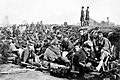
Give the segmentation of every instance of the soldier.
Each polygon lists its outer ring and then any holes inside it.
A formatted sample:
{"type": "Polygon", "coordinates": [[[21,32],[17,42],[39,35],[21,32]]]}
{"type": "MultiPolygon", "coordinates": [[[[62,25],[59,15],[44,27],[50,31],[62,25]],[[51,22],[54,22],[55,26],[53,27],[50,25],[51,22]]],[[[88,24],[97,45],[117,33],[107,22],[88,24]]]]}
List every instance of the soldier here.
{"type": "Polygon", "coordinates": [[[44,26],[42,21],[40,21],[40,27],[41,31],[44,31],[44,26]]]}
{"type": "Polygon", "coordinates": [[[82,5],[81,15],[80,19],[81,23],[81,27],[85,26],[84,25],[84,9],[83,11],[84,7],[82,5]]]}
{"type": "Polygon", "coordinates": [[[86,16],[85,21],[86,19],[86,25],[89,26],[89,9],[88,11],[89,7],[88,5],[86,12],[86,16]]]}
{"type": "Polygon", "coordinates": [[[36,26],[38,33],[40,30],[40,26],[39,22],[37,22],[36,26]]]}
{"type": "Polygon", "coordinates": [[[93,46],[91,43],[91,41],[87,41],[83,43],[82,48],[78,48],[80,49],[75,53],[73,60],[74,63],[73,63],[75,67],[75,70],[79,70],[80,74],[81,77],[85,75],[84,74],[90,71],[90,68],[89,68],[91,65],[91,63],[87,63],[86,61],[88,57],[88,55],[89,55],[91,51],[91,47],[93,46]]]}
{"type": "Polygon", "coordinates": [[[62,51],[69,51],[67,52],[71,51],[71,50],[73,46],[72,42],[66,37],[62,40],[61,45],[62,51]]]}
{"type": "Polygon", "coordinates": [[[74,42],[74,45],[77,45],[82,46],[83,43],[88,40],[88,35],[83,31],[85,30],[81,29],[79,30],[80,34],[80,38],[74,42]]]}
{"type": "Polygon", "coordinates": [[[101,68],[103,64],[104,59],[107,57],[111,54],[111,43],[107,38],[103,37],[103,33],[100,31],[98,31],[98,41],[97,39],[96,44],[97,48],[96,46],[97,54],[97,55],[101,56],[99,57],[100,61],[99,65],[96,67],[96,69],[98,72],[101,68]]]}
{"type": "Polygon", "coordinates": [[[60,44],[63,36],[60,34],[58,35],[57,35],[55,39],[52,41],[50,45],[46,50],[44,54],[44,59],[47,60],[55,62],[59,64],[61,64],[65,65],[69,64],[69,60],[65,57],[64,57],[61,55],[60,44]]]}
{"type": "Polygon", "coordinates": [[[16,32],[15,35],[16,33],[17,40],[20,34],[19,26],[18,26],[15,32],[16,32]]]}
{"type": "Polygon", "coordinates": [[[13,37],[16,37],[16,24],[12,26],[13,33],[13,37]]]}

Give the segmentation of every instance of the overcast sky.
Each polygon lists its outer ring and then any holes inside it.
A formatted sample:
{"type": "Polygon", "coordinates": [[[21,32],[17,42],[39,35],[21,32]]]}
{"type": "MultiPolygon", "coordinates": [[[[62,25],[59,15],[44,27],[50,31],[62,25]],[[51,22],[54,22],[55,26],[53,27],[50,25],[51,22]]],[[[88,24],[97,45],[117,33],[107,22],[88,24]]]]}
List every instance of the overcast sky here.
{"type": "Polygon", "coordinates": [[[33,21],[35,23],[42,20],[44,24],[45,23],[52,23],[61,24],[66,21],[69,23],[67,24],[74,24],[78,22],[79,22],[81,9],[81,6],[84,6],[86,10],[87,5],[88,6],[90,7],[89,12],[90,10],[90,17],[94,19],[99,22],[103,20],[106,21],[107,19],[105,18],[109,17],[111,22],[115,22],[116,24],[120,24],[120,0],[0,0],[0,22],[2,22],[3,18],[7,15],[11,24],[18,23],[16,24],[21,23],[25,20],[27,20],[29,23],[33,21]]]}

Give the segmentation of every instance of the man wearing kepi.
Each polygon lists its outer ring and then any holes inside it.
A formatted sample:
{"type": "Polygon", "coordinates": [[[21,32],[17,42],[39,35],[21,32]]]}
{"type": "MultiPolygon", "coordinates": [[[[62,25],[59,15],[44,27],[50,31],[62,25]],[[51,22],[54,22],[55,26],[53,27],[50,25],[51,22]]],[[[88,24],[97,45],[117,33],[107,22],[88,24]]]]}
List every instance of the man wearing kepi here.
{"type": "Polygon", "coordinates": [[[84,25],[84,9],[83,11],[84,7],[82,5],[81,15],[80,19],[81,23],[81,27],[85,26],[84,25]]]}
{"type": "Polygon", "coordinates": [[[86,25],[89,26],[89,9],[88,11],[89,7],[88,5],[86,12],[86,16],[85,21],[86,19],[86,25]]]}
{"type": "Polygon", "coordinates": [[[96,68],[96,69],[98,72],[101,68],[103,64],[103,60],[111,54],[111,43],[107,38],[103,37],[103,35],[102,31],[98,31],[98,39],[96,43],[97,49],[96,47],[97,51],[97,54],[95,55],[100,55],[100,60],[99,64],[96,68]]]}

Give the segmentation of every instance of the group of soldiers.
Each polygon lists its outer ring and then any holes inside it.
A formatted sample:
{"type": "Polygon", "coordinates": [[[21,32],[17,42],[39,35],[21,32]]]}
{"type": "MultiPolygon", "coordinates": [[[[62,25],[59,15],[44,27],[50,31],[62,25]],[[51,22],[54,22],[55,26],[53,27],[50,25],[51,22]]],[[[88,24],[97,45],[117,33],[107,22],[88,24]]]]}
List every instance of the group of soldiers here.
{"type": "Polygon", "coordinates": [[[81,27],[85,26],[89,26],[89,22],[90,18],[89,13],[89,5],[86,10],[86,14],[85,16],[84,10],[84,6],[82,6],[81,15],[80,19],[81,23],[81,27]]]}
{"type": "Polygon", "coordinates": [[[60,33],[62,32],[58,32],[55,37],[50,43],[50,45],[46,50],[44,54],[44,58],[45,60],[55,62],[60,64],[65,65],[67,66],[72,64],[73,65],[77,67],[73,69],[75,70],[78,69],[82,77],[87,71],[90,71],[90,67],[94,65],[94,67],[93,71],[95,71],[99,72],[105,63],[106,67],[107,66],[108,58],[109,57],[113,54],[111,42],[107,38],[103,36],[103,32],[97,28],[93,29],[95,30],[91,30],[91,31],[86,33],[84,30],[85,29],[80,29],[79,32],[80,37],[78,38],[73,42],[71,42],[71,40],[66,36],[64,36],[60,33]],[[90,60],[88,59],[92,59],[96,61],[94,62],[88,61],[90,60]],[[95,63],[96,62],[98,62],[96,66],[95,63]],[[79,69],[76,68],[78,67],[79,69]]]}
{"type": "MultiPolygon", "coordinates": [[[[57,35],[59,35],[61,33],[65,36],[67,36],[67,33],[64,33],[63,27],[54,26],[50,26],[44,25],[42,24],[42,20],[40,23],[38,21],[37,24],[32,23],[29,25],[30,24],[24,25],[14,25],[10,28],[11,27],[6,27],[1,29],[1,34],[0,36],[1,40],[1,44],[6,43],[9,48],[6,52],[4,52],[2,53],[10,54],[8,53],[13,53],[19,57],[16,58],[18,58],[24,62],[28,62],[28,60],[29,59],[29,60],[32,59],[31,57],[30,59],[29,58],[29,57],[34,56],[33,59],[35,59],[36,57],[36,56],[40,56],[40,55],[45,53],[46,50],[50,45],[52,41],[52,40],[56,39],[57,35]],[[20,30],[22,26],[25,27],[27,28],[23,31],[20,30]]],[[[29,61],[29,63],[30,62],[32,61],[29,61]]],[[[2,52],[2,50],[0,51],[2,52]]],[[[36,60],[35,62],[37,62],[36,60]]],[[[2,49],[2,46],[1,47],[2,49]]]]}
{"type": "MultiPolygon", "coordinates": [[[[19,26],[17,27],[14,25],[11,32],[8,28],[2,31],[1,30],[1,34],[5,35],[5,39],[1,39],[1,44],[7,42],[9,48],[7,49],[3,48],[8,51],[1,52],[8,54],[8,53],[12,53],[12,56],[17,56],[17,62],[15,63],[19,64],[21,62],[30,63],[30,64],[42,67],[46,67],[46,64],[42,64],[41,59],[47,61],[54,62],[62,65],[69,66],[71,65],[71,63],[75,66],[79,67],[79,71],[82,73],[86,72],[87,68],[95,64],[90,62],[86,62],[86,61],[88,58],[93,59],[97,61],[99,61],[99,63],[95,68],[94,70],[96,71],[100,71],[101,68],[105,62],[105,59],[112,54],[112,46],[110,41],[105,37],[103,35],[102,31],[99,30],[99,28],[96,28],[88,32],[87,32],[80,28],[78,32],[78,36],[76,37],[74,37],[74,41],[69,38],[72,36],[68,37],[69,34],[64,35],[64,30],[62,30],[63,26],[57,29],[57,27],[52,27],[52,29],[47,26],[44,26],[41,21],[39,24],[39,21],[36,25],[32,23],[31,25],[26,25],[26,29],[22,32],[19,30],[19,26]],[[8,35],[9,33],[9,37],[8,35]]],[[[1,55],[4,56],[4,54],[1,55]]],[[[2,49],[2,46],[1,47],[2,49]]]]}

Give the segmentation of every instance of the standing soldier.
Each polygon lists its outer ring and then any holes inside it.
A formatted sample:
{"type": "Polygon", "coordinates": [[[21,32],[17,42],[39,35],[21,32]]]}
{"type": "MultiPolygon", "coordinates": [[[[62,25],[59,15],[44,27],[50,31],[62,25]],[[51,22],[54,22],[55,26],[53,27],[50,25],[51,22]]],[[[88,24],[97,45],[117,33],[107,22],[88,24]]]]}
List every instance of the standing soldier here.
{"type": "Polygon", "coordinates": [[[110,26],[109,23],[109,17],[107,17],[107,25],[110,26]]]}
{"type": "Polygon", "coordinates": [[[86,12],[86,16],[85,21],[86,19],[86,25],[89,26],[89,9],[88,11],[89,7],[88,5],[86,12]]]}
{"type": "Polygon", "coordinates": [[[84,25],[84,9],[83,11],[84,7],[82,5],[81,15],[80,19],[81,23],[81,27],[85,26],[84,25]]]}
{"type": "Polygon", "coordinates": [[[38,33],[40,29],[40,25],[39,22],[37,22],[36,26],[38,33]]]}
{"type": "Polygon", "coordinates": [[[17,40],[20,34],[19,26],[17,26],[17,28],[15,32],[17,38],[17,40]]]}
{"type": "Polygon", "coordinates": [[[16,33],[16,24],[12,26],[13,33],[13,37],[17,36],[15,35],[16,33]]]}
{"type": "Polygon", "coordinates": [[[40,21],[40,28],[42,32],[44,29],[43,23],[44,22],[40,21]]]}

